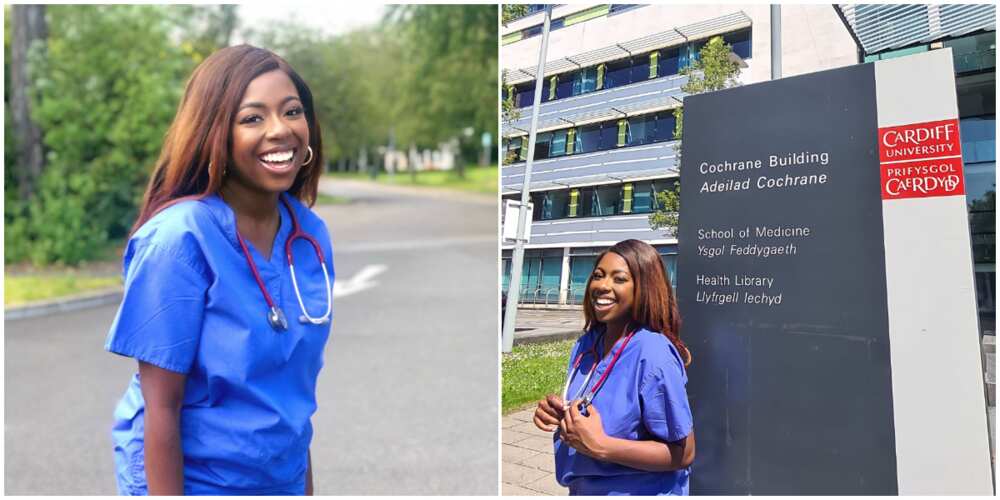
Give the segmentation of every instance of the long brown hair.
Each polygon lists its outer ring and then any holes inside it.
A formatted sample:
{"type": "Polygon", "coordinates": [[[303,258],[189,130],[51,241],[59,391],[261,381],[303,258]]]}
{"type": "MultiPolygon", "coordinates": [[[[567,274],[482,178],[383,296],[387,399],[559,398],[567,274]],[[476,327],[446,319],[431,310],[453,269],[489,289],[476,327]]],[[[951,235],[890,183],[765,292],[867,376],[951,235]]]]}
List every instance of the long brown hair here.
{"type": "Polygon", "coordinates": [[[241,100],[250,82],[262,74],[276,70],[286,72],[296,88],[303,106],[309,130],[309,144],[314,154],[308,166],[301,168],[288,193],[310,206],[314,204],[323,163],[322,144],[320,130],[315,114],[312,93],[305,81],[282,58],[267,50],[247,45],[239,45],[218,50],[202,62],[191,75],[174,119],[166,135],[163,146],[150,180],[136,221],[132,228],[132,234],[157,213],[167,207],[185,199],[200,198],[218,192],[222,185],[224,171],[229,163],[233,123],[241,100]]]}
{"type": "MultiPolygon", "coordinates": [[[[639,240],[629,239],[620,242],[601,253],[595,261],[594,270],[605,255],[610,252],[618,255],[626,262],[634,283],[634,298],[631,311],[632,321],[652,331],[664,334],[675,346],[684,360],[685,366],[691,365],[692,357],[691,352],[680,338],[681,319],[678,311],[676,299],[667,274],[659,254],[653,246],[639,240]]],[[[601,324],[596,318],[592,299],[588,288],[594,274],[592,270],[584,297],[583,306],[587,330],[601,324]]]]}

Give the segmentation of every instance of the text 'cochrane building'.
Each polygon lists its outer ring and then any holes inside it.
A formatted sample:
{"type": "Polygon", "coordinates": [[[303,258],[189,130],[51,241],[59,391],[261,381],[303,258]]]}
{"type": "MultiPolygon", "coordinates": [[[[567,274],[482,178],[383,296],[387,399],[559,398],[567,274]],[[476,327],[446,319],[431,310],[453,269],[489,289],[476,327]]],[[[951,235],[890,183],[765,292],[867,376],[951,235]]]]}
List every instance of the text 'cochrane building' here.
{"type": "MultiPolygon", "coordinates": [[[[655,193],[673,188],[679,177],[674,136],[674,110],[683,105],[685,76],[680,75],[711,37],[720,36],[732,47],[732,58],[740,63],[742,85],[771,79],[771,26],[769,5],[560,5],[553,7],[530,189],[533,210],[529,242],[526,246],[519,297],[521,303],[580,304],[596,255],[618,241],[635,237],[657,247],[673,282],[676,272],[677,240],[671,231],[650,228],[649,217],[658,207],[655,193]]],[[[544,13],[538,6],[530,6],[529,14],[502,27],[501,64],[505,73],[505,98],[511,98],[520,116],[503,127],[501,190],[503,198],[519,200],[524,178],[532,104],[544,13]]],[[[781,7],[781,76],[791,76],[859,63],[858,52],[851,34],[832,5],[787,5],[781,7]]],[[[513,245],[506,241],[503,248],[503,290],[509,289],[513,245]]]]}

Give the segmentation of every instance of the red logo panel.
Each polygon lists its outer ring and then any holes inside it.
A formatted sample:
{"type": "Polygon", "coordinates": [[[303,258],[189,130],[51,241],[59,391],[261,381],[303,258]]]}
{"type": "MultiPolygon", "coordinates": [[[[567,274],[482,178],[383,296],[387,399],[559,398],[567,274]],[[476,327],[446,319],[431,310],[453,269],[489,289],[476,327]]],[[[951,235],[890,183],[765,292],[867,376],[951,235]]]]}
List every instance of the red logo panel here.
{"type": "Polygon", "coordinates": [[[879,150],[881,166],[882,200],[893,199],[961,195],[965,194],[958,120],[952,119],[879,129],[879,150]]]}

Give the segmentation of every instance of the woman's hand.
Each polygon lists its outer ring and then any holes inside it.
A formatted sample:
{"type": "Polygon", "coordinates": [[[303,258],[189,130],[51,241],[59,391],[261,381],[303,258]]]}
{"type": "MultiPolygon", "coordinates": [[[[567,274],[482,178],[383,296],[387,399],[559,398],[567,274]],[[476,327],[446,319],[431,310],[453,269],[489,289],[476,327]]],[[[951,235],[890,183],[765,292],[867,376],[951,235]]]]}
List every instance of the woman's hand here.
{"type": "Polygon", "coordinates": [[[535,412],[533,421],[538,428],[547,432],[555,430],[560,425],[560,421],[564,418],[564,402],[560,396],[553,394],[549,394],[544,399],[540,400],[535,412]]]}
{"type": "Polygon", "coordinates": [[[576,450],[595,459],[603,459],[607,438],[602,423],[601,417],[595,406],[591,405],[587,407],[588,415],[583,415],[579,408],[583,400],[578,399],[571,402],[560,425],[563,441],[576,450]]]}

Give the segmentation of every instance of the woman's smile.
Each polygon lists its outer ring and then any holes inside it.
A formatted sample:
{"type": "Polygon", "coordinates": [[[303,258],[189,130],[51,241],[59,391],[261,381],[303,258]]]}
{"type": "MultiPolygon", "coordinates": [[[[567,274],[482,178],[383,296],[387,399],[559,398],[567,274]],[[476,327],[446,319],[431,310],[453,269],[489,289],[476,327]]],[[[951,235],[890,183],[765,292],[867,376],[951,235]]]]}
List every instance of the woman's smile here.
{"type": "Polygon", "coordinates": [[[284,173],[292,169],[294,165],[294,158],[298,148],[290,147],[281,147],[277,148],[273,148],[258,156],[259,163],[266,169],[276,173],[284,173]]]}

